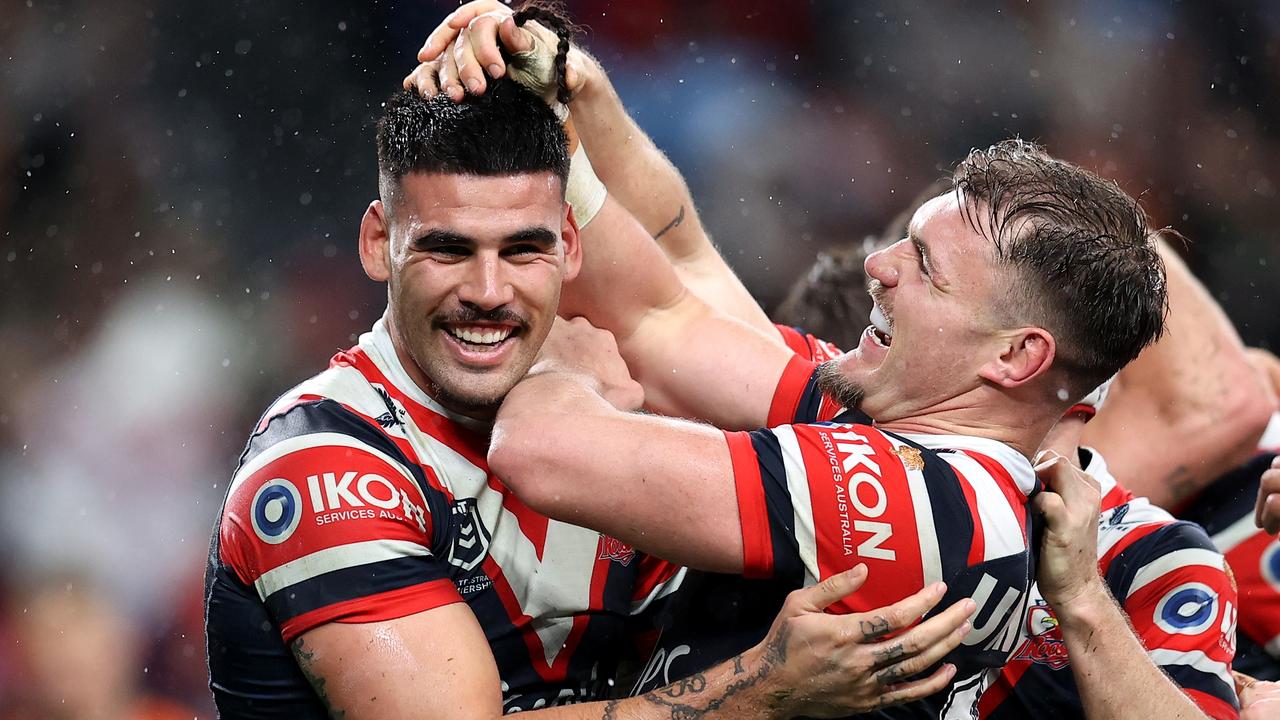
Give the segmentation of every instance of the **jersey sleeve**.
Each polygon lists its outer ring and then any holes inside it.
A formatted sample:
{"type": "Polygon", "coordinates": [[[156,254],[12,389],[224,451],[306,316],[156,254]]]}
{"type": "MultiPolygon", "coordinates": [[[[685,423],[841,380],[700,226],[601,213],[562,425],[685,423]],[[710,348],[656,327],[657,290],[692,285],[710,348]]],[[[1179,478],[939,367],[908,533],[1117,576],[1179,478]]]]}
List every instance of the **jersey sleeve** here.
{"type": "Polygon", "coordinates": [[[1106,578],[1118,598],[1153,661],[1212,718],[1237,718],[1238,704],[1230,669],[1234,657],[1238,602],[1237,591],[1225,561],[1201,528],[1188,522],[1171,523],[1137,541],[1112,561],[1106,578]]]}
{"type": "Polygon", "coordinates": [[[820,363],[843,355],[844,351],[832,343],[817,337],[799,328],[775,323],[775,327],[790,350],[795,354],[807,360],[820,363]]]}
{"type": "MultiPolygon", "coordinates": [[[[447,512],[436,520],[440,500],[429,498],[421,468],[407,462],[388,439],[373,432],[343,432],[312,426],[312,430],[261,443],[262,449],[248,456],[232,481],[218,530],[220,558],[246,586],[252,587],[280,628],[286,644],[308,630],[329,622],[371,622],[398,618],[461,600],[448,575],[447,566],[433,552],[434,521],[447,522],[447,512]]],[[[290,410],[288,415],[322,415],[329,411],[304,406],[290,410]]]]}
{"type": "MultiPolygon", "coordinates": [[[[841,406],[821,391],[818,386],[818,363],[797,354],[791,357],[775,390],[766,424],[771,427],[794,423],[811,423],[830,421],[845,412],[841,406]]],[[[860,413],[859,420],[867,420],[860,413]]]]}

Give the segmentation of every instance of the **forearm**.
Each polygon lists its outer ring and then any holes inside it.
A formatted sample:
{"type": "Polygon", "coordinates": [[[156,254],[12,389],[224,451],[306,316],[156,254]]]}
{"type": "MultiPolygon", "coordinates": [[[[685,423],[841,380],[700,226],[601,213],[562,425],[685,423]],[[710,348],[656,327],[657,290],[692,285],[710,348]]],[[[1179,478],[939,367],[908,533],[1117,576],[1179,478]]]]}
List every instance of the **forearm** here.
{"type": "Polygon", "coordinates": [[[1114,474],[1132,490],[1160,505],[1172,507],[1194,495],[1219,476],[1244,460],[1253,450],[1274,409],[1274,400],[1264,379],[1255,371],[1231,322],[1168,244],[1160,243],[1167,271],[1170,309],[1165,335],[1121,372],[1107,404],[1085,431],[1084,444],[1096,446],[1108,459],[1114,474]],[[1138,435],[1146,439],[1144,443],[1127,442],[1138,435]]]}
{"type": "Polygon", "coordinates": [[[572,103],[573,123],[598,175],[614,198],[632,214],[655,240],[684,284],[709,304],[759,329],[767,331],[780,342],[767,315],[715,248],[702,225],[687,185],[679,171],[628,114],[621,100],[600,65],[591,59],[590,79],[572,103]]]}
{"type": "Polygon", "coordinates": [[[1153,662],[1129,625],[1126,617],[1104,586],[1099,583],[1072,601],[1054,607],[1067,648],[1071,666],[1086,718],[1100,720],[1140,717],[1158,717],[1176,720],[1206,717],[1189,697],[1182,692],[1153,662]]]}

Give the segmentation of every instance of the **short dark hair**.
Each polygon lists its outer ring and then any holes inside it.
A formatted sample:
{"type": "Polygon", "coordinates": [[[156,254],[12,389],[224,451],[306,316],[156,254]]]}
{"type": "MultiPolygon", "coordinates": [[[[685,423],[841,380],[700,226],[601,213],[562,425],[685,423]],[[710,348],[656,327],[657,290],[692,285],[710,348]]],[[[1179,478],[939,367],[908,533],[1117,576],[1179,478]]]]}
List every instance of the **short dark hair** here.
{"type": "Polygon", "coordinates": [[[457,104],[442,92],[428,99],[409,91],[398,91],[389,98],[377,127],[377,148],[380,182],[397,182],[408,173],[438,173],[495,176],[545,172],[552,172],[560,178],[562,191],[568,175],[569,161],[567,138],[560,123],[545,102],[515,81],[503,78],[490,81],[486,92],[479,96],[468,95],[457,104]]]}
{"type": "Polygon", "coordinates": [[[1122,368],[1163,333],[1167,296],[1164,267],[1141,205],[1113,183],[1070,163],[1051,157],[1037,144],[1014,138],[971,153],[957,166],[952,179],[970,225],[994,243],[997,262],[1014,272],[1004,273],[1007,296],[999,309],[1010,322],[1031,322],[1052,332],[1057,346],[1055,364],[1064,369],[1071,399],[1082,396],[1122,368]]]}
{"type": "Polygon", "coordinates": [[[874,250],[874,238],[867,238],[865,242],[845,245],[820,252],[812,266],[792,285],[786,297],[773,314],[774,322],[798,327],[845,350],[853,349],[868,322],[873,303],[868,292],[864,265],[867,255],[874,250]]]}

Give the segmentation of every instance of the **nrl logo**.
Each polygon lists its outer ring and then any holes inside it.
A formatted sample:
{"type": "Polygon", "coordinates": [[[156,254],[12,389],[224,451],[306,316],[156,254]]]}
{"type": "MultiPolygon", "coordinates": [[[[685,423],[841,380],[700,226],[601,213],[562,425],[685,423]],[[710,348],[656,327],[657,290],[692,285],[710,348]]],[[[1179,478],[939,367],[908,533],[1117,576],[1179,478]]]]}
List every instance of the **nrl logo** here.
{"type": "Polygon", "coordinates": [[[467,571],[474,569],[486,557],[491,538],[479,515],[475,498],[460,498],[453,504],[451,512],[454,517],[455,532],[447,560],[453,565],[467,571]]]}
{"type": "Polygon", "coordinates": [[[922,453],[918,448],[907,446],[902,446],[893,451],[898,455],[906,469],[910,471],[916,471],[923,470],[925,465],[922,453]]]}

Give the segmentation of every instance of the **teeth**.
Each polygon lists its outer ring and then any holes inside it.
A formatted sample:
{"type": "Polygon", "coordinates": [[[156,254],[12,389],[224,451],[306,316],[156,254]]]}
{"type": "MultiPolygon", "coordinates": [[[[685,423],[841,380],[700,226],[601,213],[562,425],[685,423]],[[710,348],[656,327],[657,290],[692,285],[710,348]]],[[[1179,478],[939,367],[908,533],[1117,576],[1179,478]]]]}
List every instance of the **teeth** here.
{"type": "Polygon", "coordinates": [[[891,338],[892,334],[891,327],[880,306],[876,304],[870,314],[869,318],[872,325],[887,338],[891,338]]]}
{"type": "Polygon", "coordinates": [[[457,338],[471,344],[491,345],[499,343],[511,335],[512,329],[507,328],[462,327],[464,328],[448,328],[449,332],[457,338]]]}

